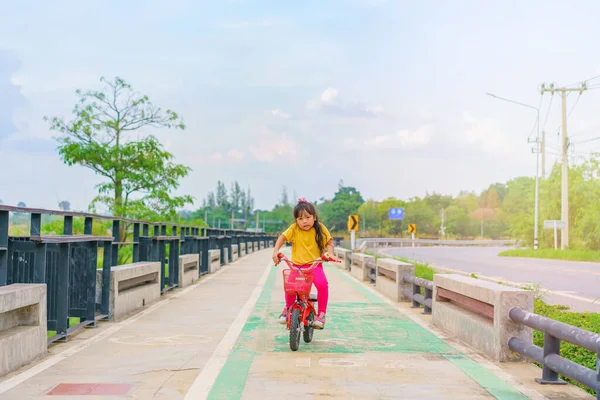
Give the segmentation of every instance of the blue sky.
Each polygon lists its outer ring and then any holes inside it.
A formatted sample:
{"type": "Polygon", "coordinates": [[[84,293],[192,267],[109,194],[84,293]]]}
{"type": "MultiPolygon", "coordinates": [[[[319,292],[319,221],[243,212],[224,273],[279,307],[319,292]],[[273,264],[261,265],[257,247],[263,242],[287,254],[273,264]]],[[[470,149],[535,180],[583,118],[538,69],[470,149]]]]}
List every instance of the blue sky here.
{"type": "MultiPolygon", "coordinates": [[[[193,168],[178,192],[191,194],[200,201],[219,179],[252,187],[259,208],[271,207],[279,198],[282,184],[308,198],[331,197],[340,178],[359,189],[366,198],[423,196],[427,190],[455,194],[462,189],[479,191],[494,182],[535,173],[535,158],[526,139],[531,133],[536,112],[486,96],[485,91],[537,106],[540,101],[538,86],[542,81],[568,85],[600,74],[600,54],[595,50],[600,31],[598,2],[530,1],[426,1],[361,0],[288,2],[239,0],[219,1],[155,0],[143,2],[106,1],[101,3],[22,1],[3,5],[0,22],[0,196],[6,203],[55,208],[58,201],[66,198],[77,208],[86,208],[100,179],[82,167],[66,167],[59,158],[44,115],[70,116],[76,89],[100,89],[99,76],[121,76],[163,108],[171,108],[182,115],[188,128],[183,132],[154,132],[180,162],[193,168]]],[[[600,122],[596,111],[600,91],[590,90],[582,95],[569,119],[569,132],[574,135],[571,156],[586,156],[598,143],[576,144],[597,135],[600,122]]],[[[548,131],[548,169],[557,154],[560,102],[546,94],[542,100],[542,124],[548,131]]],[[[578,94],[569,96],[570,109],[578,94]]]]}

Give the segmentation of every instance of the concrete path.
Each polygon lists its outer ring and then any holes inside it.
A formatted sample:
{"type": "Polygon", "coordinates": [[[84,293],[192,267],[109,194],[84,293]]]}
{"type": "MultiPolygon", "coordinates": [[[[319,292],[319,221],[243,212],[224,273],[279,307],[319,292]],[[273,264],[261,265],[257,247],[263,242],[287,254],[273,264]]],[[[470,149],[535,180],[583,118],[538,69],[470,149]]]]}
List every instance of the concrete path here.
{"type": "MultiPolygon", "coordinates": [[[[49,355],[37,365],[26,367],[0,381],[0,399],[71,399],[93,394],[95,399],[322,399],[512,399],[587,398],[573,387],[539,387],[514,379],[508,366],[496,367],[457,343],[442,340],[439,335],[427,329],[427,317],[420,321],[418,311],[386,301],[372,289],[333,266],[326,267],[331,293],[326,330],[316,332],[311,344],[302,343],[298,352],[290,352],[288,345],[288,331],[275,321],[284,306],[280,268],[273,268],[269,261],[271,250],[265,250],[248,256],[201,280],[199,284],[175,293],[125,321],[102,323],[99,328],[85,331],[68,343],[53,346],[49,355]],[[531,388],[544,390],[547,398],[531,388]],[[86,384],[82,386],[67,386],[63,384],[86,384]]],[[[531,383],[538,368],[521,364],[515,367],[531,383]]]]}

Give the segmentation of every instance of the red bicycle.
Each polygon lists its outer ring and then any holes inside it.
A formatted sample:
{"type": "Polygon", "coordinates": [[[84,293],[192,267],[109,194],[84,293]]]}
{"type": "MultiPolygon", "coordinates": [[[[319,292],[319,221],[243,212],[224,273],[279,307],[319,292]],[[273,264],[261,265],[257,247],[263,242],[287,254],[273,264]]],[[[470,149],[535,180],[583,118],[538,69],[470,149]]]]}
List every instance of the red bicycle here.
{"type": "Polygon", "coordinates": [[[301,268],[295,265],[282,253],[278,253],[277,258],[284,261],[288,264],[289,268],[282,271],[284,284],[284,289],[286,294],[296,295],[296,300],[289,308],[287,314],[287,328],[290,332],[290,337],[289,342],[291,351],[297,351],[299,347],[301,332],[305,343],[311,343],[315,329],[312,325],[316,315],[314,303],[318,301],[316,296],[313,297],[310,292],[313,282],[314,277],[311,271],[324,261],[341,262],[325,253],[318,259],[314,261],[310,267],[306,268],[301,268]]]}

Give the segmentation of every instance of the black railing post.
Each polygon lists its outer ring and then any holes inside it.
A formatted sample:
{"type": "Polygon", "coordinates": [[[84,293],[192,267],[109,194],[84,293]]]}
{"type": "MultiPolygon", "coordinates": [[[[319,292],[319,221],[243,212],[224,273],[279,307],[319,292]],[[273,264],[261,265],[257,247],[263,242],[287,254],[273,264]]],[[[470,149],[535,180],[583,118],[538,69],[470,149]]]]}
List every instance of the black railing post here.
{"type": "MultiPolygon", "coordinates": [[[[543,355],[545,359],[548,355],[553,354],[560,355],[560,339],[557,338],[546,332],[544,334],[543,355]]],[[[542,378],[535,378],[536,382],[543,384],[559,384],[563,385],[567,383],[559,378],[559,374],[548,367],[544,361],[543,365],[542,378]]]]}
{"type": "Polygon", "coordinates": [[[87,327],[96,327],[95,319],[96,305],[95,307],[96,296],[97,274],[98,243],[99,242],[90,242],[85,244],[89,253],[88,264],[86,267],[88,271],[89,277],[87,280],[87,290],[86,303],[87,307],[85,320],[94,322],[87,327]]]}
{"type": "MultiPolygon", "coordinates": [[[[433,290],[426,287],[424,289],[424,300],[431,299],[432,299],[433,295],[433,290]]],[[[433,309],[425,304],[423,305],[424,309],[424,314],[431,314],[433,309]]]]}
{"type": "MultiPolygon", "coordinates": [[[[418,294],[420,294],[420,290],[421,288],[416,283],[412,282],[412,295],[413,293],[412,300],[412,308],[420,308],[420,304],[417,300],[416,301],[414,296],[418,294]]],[[[404,279],[402,276],[401,279],[404,279]]]]}
{"type": "Polygon", "coordinates": [[[111,242],[105,241],[103,244],[103,263],[102,274],[101,297],[101,305],[100,310],[102,314],[107,315],[112,319],[112,315],[110,315],[110,282],[112,262],[112,254],[113,246],[111,242]]]}
{"type": "Polygon", "coordinates": [[[180,239],[177,234],[177,227],[173,225],[172,232],[172,236],[174,236],[170,243],[169,260],[169,274],[170,286],[177,285],[179,284],[179,243],[180,239]]]}
{"type": "Polygon", "coordinates": [[[32,212],[31,217],[30,236],[41,236],[41,214],[37,213],[33,213],[32,212]]]}
{"type": "Polygon", "coordinates": [[[93,218],[89,217],[85,217],[84,222],[84,235],[92,235],[93,233],[93,218]]]}
{"type": "Polygon", "coordinates": [[[112,233],[113,239],[114,241],[112,245],[111,260],[112,266],[118,266],[118,261],[119,245],[118,243],[120,239],[120,221],[118,220],[114,220],[113,223],[112,229],[112,233]]]}
{"type": "Polygon", "coordinates": [[[62,243],[58,245],[58,261],[57,268],[58,272],[57,287],[57,296],[56,300],[57,306],[57,316],[56,331],[58,336],[66,336],[68,328],[69,288],[70,280],[70,275],[69,271],[70,265],[70,259],[71,247],[69,243],[62,243]]]}
{"type": "Polygon", "coordinates": [[[9,223],[9,211],[0,211],[0,286],[3,286],[7,284],[8,272],[8,245],[9,223]]]}
{"type": "Polygon", "coordinates": [[[73,235],[73,216],[69,216],[67,214],[63,219],[63,234],[68,236],[73,235]]]}
{"type": "Polygon", "coordinates": [[[139,261],[140,259],[140,244],[139,246],[140,238],[140,223],[135,222],[133,226],[133,250],[132,261],[135,263],[139,261]]]}

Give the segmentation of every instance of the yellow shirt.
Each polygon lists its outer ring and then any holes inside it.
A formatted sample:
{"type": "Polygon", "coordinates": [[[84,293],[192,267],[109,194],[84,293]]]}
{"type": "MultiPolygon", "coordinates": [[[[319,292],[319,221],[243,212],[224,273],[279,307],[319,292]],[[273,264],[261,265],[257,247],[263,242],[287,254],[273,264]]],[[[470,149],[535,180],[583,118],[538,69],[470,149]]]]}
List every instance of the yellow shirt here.
{"type": "MultiPolygon", "coordinates": [[[[316,232],[314,227],[307,231],[303,230],[294,222],[283,234],[287,242],[292,243],[292,263],[299,265],[303,265],[310,264],[321,256],[316,238],[316,232]]],[[[332,238],[331,234],[325,226],[319,222],[323,238],[323,243],[324,251],[326,251],[325,246],[332,238]]]]}

